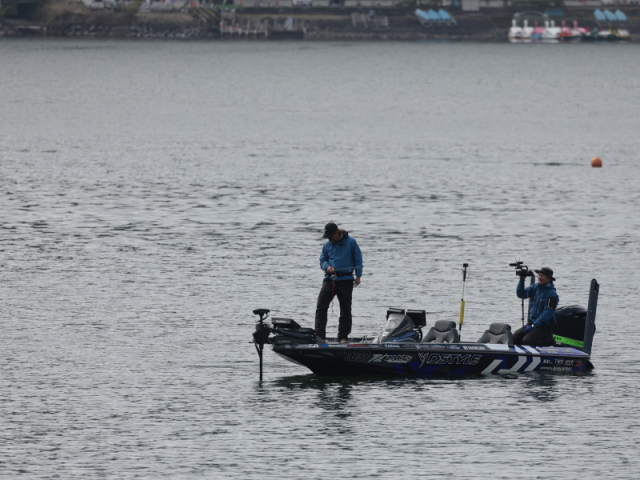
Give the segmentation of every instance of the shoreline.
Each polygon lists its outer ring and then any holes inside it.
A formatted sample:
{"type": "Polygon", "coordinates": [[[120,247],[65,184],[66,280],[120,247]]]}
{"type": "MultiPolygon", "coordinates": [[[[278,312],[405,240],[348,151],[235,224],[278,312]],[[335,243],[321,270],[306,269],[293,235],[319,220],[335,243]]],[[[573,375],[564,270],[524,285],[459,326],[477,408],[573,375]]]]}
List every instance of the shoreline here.
{"type": "MultiPolygon", "coordinates": [[[[511,20],[517,8],[483,9],[478,12],[451,11],[457,25],[421,25],[414,13],[415,7],[376,7],[375,12],[379,25],[368,22],[370,7],[348,8],[343,7],[323,8],[263,8],[248,7],[228,12],[215,12],[192,8],[187,12],[154,12],[91,10],[78,4],[63,4],[59,2],[52,7],[44,7],[43,17],[50,20],[25,20],[0,18],[0,38],[43,37],[201,39],[248,40],[275,41],[280,39],[323,41],[411,41],[506,42],[511,20]]],[[[581,26],[594,27],[593,8],[564,8],[567,24],[577,20],[581,26]]],[[[624,6],[624,10],[632,24],[625,27],[630,33],[632,43],[640,42],[640,6],[624,6]]],[[[563,19],[556,19],[557,25],[563,19]]]]}

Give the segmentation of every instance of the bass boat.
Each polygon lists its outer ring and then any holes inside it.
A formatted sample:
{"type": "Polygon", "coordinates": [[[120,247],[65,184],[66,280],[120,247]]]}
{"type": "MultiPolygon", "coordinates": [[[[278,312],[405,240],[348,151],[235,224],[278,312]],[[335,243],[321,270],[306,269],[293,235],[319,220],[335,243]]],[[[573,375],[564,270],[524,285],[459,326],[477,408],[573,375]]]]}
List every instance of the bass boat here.
{"type": "Polygon", "coordinates": [[[476,342],[462,341],[455,322],[446,320],[436,321],[423,337],[422,331],[427,325],[425,310],[388,309],[386,323],[381,333],[374,337],[351,337],[347,343],[339,343],[336,338],[319,341],[313,329],[301,327],[294,319],[271,317],[271,326],[266,323],[269,313],[269,309],[257,309],[253,312],[260,317],[252,338],[260,358],[260,379],[262,379],[264,345],[269,344],[274,352],[287,360],[307,368],[318,376],[354,376],[453,377],[463,377],[485,375],[514,375],[531,372],[580,373],[593,369],[590,357],[593,337],[595,332],[595,320],[599,285],[594,278],[591,283],[588,307],[572,306],[559,307],[556,311],[556,324],[553,330],[555,345],[539,347],[514,344],[510,325],[503,323],[493,323],[476,342]]]}

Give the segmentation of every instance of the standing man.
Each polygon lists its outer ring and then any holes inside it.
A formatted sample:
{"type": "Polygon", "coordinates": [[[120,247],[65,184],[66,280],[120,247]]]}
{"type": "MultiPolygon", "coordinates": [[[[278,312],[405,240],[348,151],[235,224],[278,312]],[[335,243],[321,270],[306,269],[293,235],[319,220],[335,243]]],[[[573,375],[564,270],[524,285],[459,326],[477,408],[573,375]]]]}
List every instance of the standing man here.
{"type": "Polygon", "coordinates": [[[346,343],[352,326],[352,319],[351,310],[353,286],[360,284],[363,263],[361,251],[355,239],[349,236],[348,232],[341,229],[334,223],[328,223],[325,227],[323,238],[329,239],[324,245],[320,257],[320,268],[326,272],[318,299],[315,317],[315,329],[318,340],[324,341],[326,337],[327,311],[334,296],[337,296],[340,304],[340,312],[338,334],[338,340],[342,343],[346,343]]]}
{"type": "Polygon", "coordinates": [[[555,323],[555,312],[559,299],[554,284],[553,270],[548,267],[543,267],[539,270],[534,270],[538,275],[538,283],[525,288],[524,283],[526,277],[521,275],[517,288],[517,294],[518,298],[527,298],[534,297],[529,314],[529,323],[523,328],[517,330],[513,335],[513,341],[515,345],[547,346],[555,345],[555,341],[553,337],[552,330],[555,323]]]}

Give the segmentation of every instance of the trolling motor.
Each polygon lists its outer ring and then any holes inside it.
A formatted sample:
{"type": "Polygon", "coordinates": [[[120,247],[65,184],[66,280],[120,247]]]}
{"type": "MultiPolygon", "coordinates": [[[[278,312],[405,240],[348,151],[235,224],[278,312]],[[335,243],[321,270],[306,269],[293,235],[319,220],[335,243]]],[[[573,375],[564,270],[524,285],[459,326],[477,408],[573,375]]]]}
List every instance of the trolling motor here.
{"type": "Polygon", "coordinates": [[[315,344],[317,341],[317,336],[313,328],[302,328],[298,323],[289,318],[271,317],[271,326],[264,323],[268,316],[270,310],[266,309],[257,309],[252,312],[260,317],[253,335],[253,341],[259,356],[260,362],[260,380],[262,380],[263,366],[263,349],[265,344],[279,345],[290,344],[315,344]],[[272,332],[274,337],[269,337],[272,332]]]}
{"type": "Polygon", "coordinates": [[[263,322],[268,317],[270,310],[268,309],[257,309],[252,312],[260,317],[256,325],[256,329],[253,334],[254,344],[259,355],[260,367],[260,381],[262,381],[263,365],[263,352],[264,344],[269,343],[269,335],[271,332],[271,328],[263,322]]]}
{"type": "MultiPolygon", "coordinates": [[[[533,283],[534,273],[529,269],[527,265],[524,265],[522,261],[515,260],[517,261],[515,263],[511,263],[508,265],[515,268],[515,272],[517,276],[523,279],[527,277],[531,277],[531,283],[533,283]]],[[[521,302],[522,312],[522,327],[524,328],[525,325],[524,320],[524,295],[521,302]]]]}

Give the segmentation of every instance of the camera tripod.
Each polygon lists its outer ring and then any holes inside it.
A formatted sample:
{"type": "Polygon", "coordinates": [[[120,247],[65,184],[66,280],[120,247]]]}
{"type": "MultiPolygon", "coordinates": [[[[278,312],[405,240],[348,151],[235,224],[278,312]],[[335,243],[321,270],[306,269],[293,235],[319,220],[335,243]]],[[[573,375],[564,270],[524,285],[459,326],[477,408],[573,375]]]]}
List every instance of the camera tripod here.
{"type": "MultiPolygon", "coordinates": [[[[534,273],[530,270],[529,270],[528,266],[524,265],[522,261],[517,261],[514,263],[510,263],[508,266],[515,267],[516,271],[516,275],[520,277],[524,280],[527,277],[531,277],[531,286],[534,282],[534,273]]],[[[522,327],[524,328],[525,324],[524,319],[524,294],[521,300],[522,316],[522,327]]],[[[527,320],[529,320],[530,309],[528,309],[527,320]]],[[[523,294],[524,292],[524,286],[523,288],[523,294]]],[[[531,302],[531,298],[529,302],[531,302]]]]}

